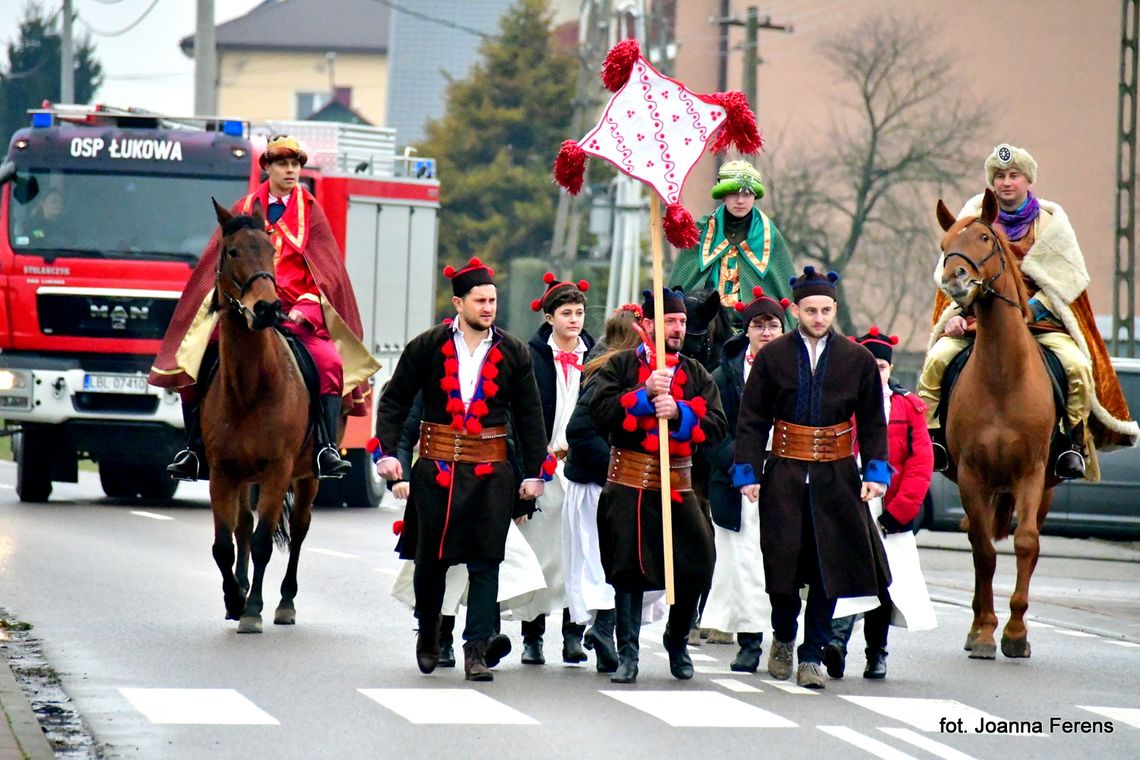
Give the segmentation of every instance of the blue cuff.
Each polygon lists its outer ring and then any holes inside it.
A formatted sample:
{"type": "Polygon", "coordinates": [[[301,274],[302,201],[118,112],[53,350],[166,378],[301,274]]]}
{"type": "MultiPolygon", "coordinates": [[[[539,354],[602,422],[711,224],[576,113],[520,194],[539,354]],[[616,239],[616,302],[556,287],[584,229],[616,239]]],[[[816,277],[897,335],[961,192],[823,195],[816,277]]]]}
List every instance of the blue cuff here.
{"type": "Polygon", "coordinates": [[[734,488],[739,488],[750,485],[754,485],[758,483],[752,464],[742,463],[736,463],[732,469],[732,484],[734,488]]]}
{"type": "Polygon", "coordinates": [[[687,442],[691,440],[693,427],[698,423],[698,418],[695,412],[691,408],[690,403],[686,401],[678,401],[677,403],[680,415],[676,431],[671,431],[669,435],[671,439],[681,442],[687,442]]]}
{"type": "Polygon", "coordinates": [[[1028,305],[1035,321],[1044,321],[1052,317],[1051,313],[1040,300],[1035,297],[1028,300],[1028,305]]]}
{"type": "Polygon", "coordinates": [[[634,392],[637,399],[636,403],[628,412],[635,416],[640,416],[655,415],[656,411],[654,406],[648,397],[646,389],[643,387],[634,392]]]}
{"type": "Polygon", "coordinates": [[[891,479],[891,469],[888,463],[881,460],[869,460],[864,467],[863,480],[867,482],[872,482],[879,483],[885,486],[889,486],[891,479]]]}

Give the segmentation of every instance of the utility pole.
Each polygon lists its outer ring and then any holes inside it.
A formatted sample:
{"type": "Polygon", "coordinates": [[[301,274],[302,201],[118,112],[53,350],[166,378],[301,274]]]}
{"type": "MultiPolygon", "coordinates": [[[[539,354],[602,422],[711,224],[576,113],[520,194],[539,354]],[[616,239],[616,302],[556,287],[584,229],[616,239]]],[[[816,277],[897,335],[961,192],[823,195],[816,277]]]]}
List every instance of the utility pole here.
{"type": "Polygon", "coordinates": [[[1112,352],[1118,356],[1136,357],[1135,268],[1136,149],[1137,85],[1138,64],[1137,59],[1140,25],[1140,0],[1122,0],[1121,61],[1118,100],[1117,168],[1115,226],[1114,309],[1112,332],[1112,352]]]}
{"type": "Polygon", "coordinates": [[[197,14],[194,44],[195,74],[195,90],[194,111],[195,115],[215,115],[218,110],[216,96],[217,73],[216,58],[216,38],[214,22],[215,12],[215,0],[197,0],[197,14]]]}
{"type": "Polygon", "coordinates": [[[73,34],[72,28],[73,18],[72,0],[63,0],[62,11],[61,38],[61,54],[60,63],[61,71],[60,102],[69,104],[75,102],[74,79],[74,57],[73,34]]]}
{"type": "MultiPolygon", "coordinates": [[[[746,39],[742,47],[744,54],[742,89],[753,111],[757,111],[757,68],[762,61],[759,56],[758,41],[760,31],[781,31],[790,33],[794,31],[791,25],[773,23],[770,15],[760,20],[757,6],[750,6],[747,10],[746,18],[742,20],[736,16],[724,16],[709,20],[721,26],[723,40],[729,26],[745,26],[746,39]]],[[[727,89],[727,81],[721,81],[721,90],[727,89]]],[[[726,8],[728,3],[723,3],[721,8],[726,8]]]]}

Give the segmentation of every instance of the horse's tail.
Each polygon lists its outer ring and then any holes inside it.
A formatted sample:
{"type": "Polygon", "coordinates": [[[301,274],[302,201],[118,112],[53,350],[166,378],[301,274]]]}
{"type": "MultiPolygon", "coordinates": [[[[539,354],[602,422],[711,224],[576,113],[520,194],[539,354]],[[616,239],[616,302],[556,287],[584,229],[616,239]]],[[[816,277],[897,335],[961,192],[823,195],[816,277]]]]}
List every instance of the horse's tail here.
{"type": "Polygon", "coordinates": [[[1011,523],[1014,511],[1015,503],[1014,494],[1007,492],[994,494],[993,501],[993,532],[995,540],[1001,540],[1009,537],[1011,523]]]}
{"type": "Polygon", "coordinates": [[[274,531],[273,538],[275,544],[279,550],[288,551],[290,547],[290,542],[289,525],[295,501],[295,496],[292,486],[287,491],[284,497],[282,514],[274,531]]]}

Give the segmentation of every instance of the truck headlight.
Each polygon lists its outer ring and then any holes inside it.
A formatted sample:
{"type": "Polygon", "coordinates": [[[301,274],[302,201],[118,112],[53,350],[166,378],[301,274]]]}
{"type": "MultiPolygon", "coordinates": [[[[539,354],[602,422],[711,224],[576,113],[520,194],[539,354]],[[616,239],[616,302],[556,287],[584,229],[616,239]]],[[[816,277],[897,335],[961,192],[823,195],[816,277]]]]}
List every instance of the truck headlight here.
{"type": "Polygon", "coordinates": [[[0,369],[0,409],[27,409],[31,407],[32,385],[32,375],[30,371],[7,369],[0,369]]]}

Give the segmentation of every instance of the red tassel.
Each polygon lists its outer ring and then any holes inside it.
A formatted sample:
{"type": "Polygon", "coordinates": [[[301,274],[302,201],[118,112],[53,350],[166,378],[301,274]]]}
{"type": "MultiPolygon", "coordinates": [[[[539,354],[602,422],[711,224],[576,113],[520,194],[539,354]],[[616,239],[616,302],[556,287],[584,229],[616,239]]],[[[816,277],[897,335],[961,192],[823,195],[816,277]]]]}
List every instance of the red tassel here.
{"type": "Polygon", "coordinates": [[[583,184],[585,167],[587,155],[578,143],[572,140],[567,140],[563,142],[555,161],[553,170],[555,181],[572,195],[576,195],[580,192],[583,184]]]}
{"type": "Polygon", "coordinates": [[[488,413],[489,409],[485,401],[481,400],[477,400],[471,403],[469,410],[472,416],[483,417],[488,413]]]}
{"type": "Polygon", "coordinates": [[[498,369],[492,364],[489,363],[484,365],[481,373],[483,378],[488,380],[492,380],[498,376],[498,369]]]}
{"type": "Polygon", "coordinates": [[[679,249],[687,249],[696,245],[699,240],[698,231],[694,220],[690,212],[679,203],[675,203],[667,206],[663,225],[667,239],[675,247],[679,249]]]}
{"type": "Polygon", "coordinates": [[[449,340],[442,346],[441,351],[445,357],[452,358],[456,356],[456,348],[454,342],[451,341],[453,340],[449,340]]]}
{"type": "Polygon", "coordinates": [[[367,452],[371,454],[377,450],[380,446],[380,442],[378,438],[374,437],[367,442],[365,447],[367,452]]]}
{"type": "Polygon", "coordinates": [[[658,426],[657,417],[654,415],[647,415],[639,418],[638,419],[639,426],[642,430],[649,431],[657,430],[658,426]]]}
{"type": "Polygon", "coordinates": [[[469,435],[479,435],[482,431],[482,423],[478,420],[473,418],[466,421],[466,430],[469,435]]]}
{"type": "Polygon", "coordinates": [[[484,478],[491,476],[494,470],[492,464],[488,463],[480,463],[475,466],[474,471],[475,477],[484,478]]]}
{"type": "Polygon", "coordinates": [[[691,429],[691,439],[693,443],[700,444],[706,441],[707,437],[705,433],[698,424],[691,429]]]}
{"type": "Polygon", "coordinates": [[[541,468],[544,473],[548,475],[553,475],[556,471],[557,464],[555,459],[549,456],[543,463],[541,468]]]}
{"type": "Polygon", "coordinates": [[[690,401],[690,408],[699,419],[703,419],[706,415],[708,409],[707,402],[703,397],[697,396],[690,401]]]}
{"type": "Polygon", "coordinates": [[[488,361],[498,364],[503,358],[503,354],[500,348],[494,347],[489,351],[488,356],[488,361]]]}
{"type": "Polygon", "coordinates": [[[706,100],[713,102],[725,109],[726,117],[722,127],[710,149],[711,153],[720,153],[733,144],[739,152],[745,154],[753,154],[762,148],[762,139],[758,131],[755,116],[748,103],[744,94],[738,91],[714,93],[706,97],[706,100]]]}
{"type": "Polygon", "coordinates": [[[622,422],[622,428],[628,432],[635,432],[638,427],[638,419],[629,414],[626,414],[622,422]]]}
{"type": "Polygon", "coordinates": [[[622,88],[629,79],[634,65],[640,55],[639,45],[635,39],[626,39],[616,44],[607,54],[602,66],[601,76],[604,86],[612,92],[616,92],[622,88]]]}
{"type": "Polygon", "coordinates": [[[441,380],[440,387],[446,393],[450,393],[454,391],[459,391],[460,385],[458,378],[454,377],[446,377],[441,380]]]}
{"type": "Polygon", "coordinates": [[[656,452],[659,448],[659,436],[655,434],[646,435],[642,443],[642,448],[648,452],[656,452]]]}
{"type": "Polygon", "coordinates": [[[464,411],[464,407],[462,399],[457,397],[452,397],[447,401],[446,408],[447,413],[454,415],[461,415],[464,411]]]}
{"type": "Polygon", "coordinates": [[[498,385],[493,382],[488,380],[483,383],[483,391],[485,398],[493,398],[499,391],[498,385]]]}
{"type": "Polygon", "coordinates": [[[447,358],[444,363],[444,370],[447,375],[457,375],[459,368],[459,364],[457,358],[447,358]]]}
{"type": "Polygon", "coordinates": [[[636,405],[638,398],[636,392],[630,391],[620,397],[620,403],[623,408],[627,409],[631,409],[636,405]]]}
{"type": "Polygon", "coordinates": [[[674,373],[673,387],[680,388],[685,385],[688,379],[686,374],[682,368],[678,368],[674,373]]]}
{"type": "Polygon", "coordinates": [[[671,501],[678,504],[683,502],[683,497],[681,493],[675,490],[670,490],[671,501]]]}
{"type": "Polygon", "coordinates": [[[457,415],[452,417],[451,427],[456,430],[462,431],[464,428],[464,421],[462,415],[457,415]]]}
{"type": "Polygon", "coordinates": [[[396,520],[392,526],[393,533],[398,536],[403,534],[405,524],[403,520],[396,520]]]}
{"type": "Polygon", "coordinates": [[[450,487],[452,480],[451,472],[447,471],[439,471],[437,474],[435,479],[438,485],[444,488],[450,487]]]}

